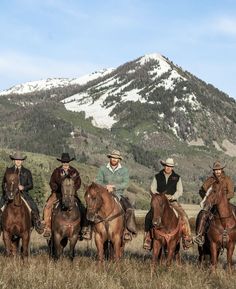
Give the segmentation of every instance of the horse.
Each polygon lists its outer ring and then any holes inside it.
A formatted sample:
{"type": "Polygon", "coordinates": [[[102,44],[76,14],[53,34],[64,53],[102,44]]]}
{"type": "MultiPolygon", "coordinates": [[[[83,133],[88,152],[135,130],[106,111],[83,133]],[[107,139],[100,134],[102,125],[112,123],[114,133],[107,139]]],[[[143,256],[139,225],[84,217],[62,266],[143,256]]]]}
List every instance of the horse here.
{"type": "Polygon", "coordinates": [[[92,184],[86,187],[85,198],[86,203],[87,207],[87,211],[86,216],[89,221],[93,222],[94,226],[95,236],[95,243],[97,248],[98,258],[98,264],[102,264],[104,260],[104,256],[107,252],[109,241],[112,247],[111,254],[109,257],[115,261],[118,261],[121,257],[123,253],[124,245],[123,239],[123,235],[125,228],[125,215],[120,203],[117,198],[113,194],[108,192],[107,189],[100,185],[92,182],[92,184]]]}
{"type": "Polygon", "coordinates": [[[152,196],[151,204],[151,208],[153,215],[152,221],[153,227],[152,231],[153,243],[152,265],[153,269],[156,266],[157,260],[161,258],[162,250],[163,248],[166,253],[167,251],[166,264],[168,266],[170,266],[172,261],[174,257],[180,262],[180,257],[179,253],[180,247],[180,241],[182,234],[182,223],[180,217],[177,217],[175,213],[171,207],[168,200],[164,194],[156,194],[152,196]]]}
{"type": "Polygon", "coordinates": [[[52,216],[52,235],[49,241],[49,251],[50,255],[54,260],[58,260],[61,256],[69,240],[70,244],[69,255],[70,260],[73,261],[75,254],[75,247],[78,239],[81,226],[81,214],[76,196],[75,195],[75,190],[74,181],[73,177],[65,177],[62,182],[61,185],[62,198],[56,203],[53,209],[52,216]]]}
{"type": "Polygon", "coordinates": [[[223,187],[221,183],[217,183],[213,185],[212,190],[208,194],[203,201],[205,211],[206,209],[208,212],[213,205],[217,209],[215,214],[211,218],[210,224],[206,234],[206,243],[210,252],[212,271],[216,271],[220,251],[226,248],[227,250],[227,268],[231,273],[232,267],[232,258],[235,246],[236,238],[236,219],[233,210],[232,206],[228,201],[226,192],[223,187]]]}
{"type": "Polygon", "coordinates": [[[5,186],[4,190],[6,195],[7,203],[3,211],[2,216],[2,221],[3,239],[6,251],[6,256],[16,256],[19,250],[20,239],[22,240],[21,249],[21,255],[23,259],[28,257],[29,253],[29,245],[32,225],[31,220],[31,215],[30,211],[25,202],[21,197],[21,193],[18,188],[19,184],[19,178],[18,174],[10,172],[7,168],[5,175],[5,186]]]}

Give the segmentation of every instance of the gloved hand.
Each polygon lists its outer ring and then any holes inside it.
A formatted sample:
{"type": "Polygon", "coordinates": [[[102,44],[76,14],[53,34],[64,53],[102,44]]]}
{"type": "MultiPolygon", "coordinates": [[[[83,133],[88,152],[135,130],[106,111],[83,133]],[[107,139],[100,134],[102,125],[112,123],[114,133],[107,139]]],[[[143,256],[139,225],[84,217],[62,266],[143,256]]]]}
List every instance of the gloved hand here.
{"type": "Polygon", "coordinates": [[[173,201],[173,196],[168,194],[165,194],[165,195],[169,201],[173,201]]]}

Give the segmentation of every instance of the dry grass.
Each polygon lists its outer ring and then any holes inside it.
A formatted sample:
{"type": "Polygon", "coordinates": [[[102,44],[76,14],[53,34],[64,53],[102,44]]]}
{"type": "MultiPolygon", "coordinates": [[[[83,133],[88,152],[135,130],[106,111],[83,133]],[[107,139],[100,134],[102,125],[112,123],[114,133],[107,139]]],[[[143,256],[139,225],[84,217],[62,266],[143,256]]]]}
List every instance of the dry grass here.
{"type": "Polygon", "coordinates": [[[56,263],[48,259],[46,243],[44,239],[33,232],[31,246],[31,256],[28,261],[24,263],[18,258],[14,260],[3,256],[0,257],[0,288],[23,288],[27,289],[42,288],[71,288],[94,288],[98,289],[129,288],[149,288],[172,289],[186,288],[190,289],[205,288],[203,289],[235,288],[235,272],[230,276],[226,273],[222,267],[225,260],[221,259],[219,268],[216,274],[211,274],[207,268],[201,270],[196,267],[197,258],[196,249],[194,248],[187,253],[183,252],[182,257],[183,261],[181,267],[174,264],[168,269],[164,266],[158,267],[152,276],[150,272],[150,268],[151,254],[146,252],[142,248],[142,243],[143,235],[141,232],[131,243],[127,245],[125,255],[120,262],[119,266],[111,262],[105,262],[104,270],[98,270],[96,264],[96,254],[94,242],[77,242],[77,255],[73,263],[69,261],[66,255],[56,263]]]}

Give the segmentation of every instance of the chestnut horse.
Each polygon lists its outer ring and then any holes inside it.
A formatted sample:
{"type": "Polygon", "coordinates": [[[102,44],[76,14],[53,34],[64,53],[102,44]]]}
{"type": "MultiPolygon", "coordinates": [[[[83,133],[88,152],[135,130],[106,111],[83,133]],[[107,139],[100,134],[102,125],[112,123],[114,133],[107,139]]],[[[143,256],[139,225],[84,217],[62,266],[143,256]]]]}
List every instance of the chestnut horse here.
{"type": "Polygon", "coordinates": [[[172,208],[171,208],[168,200],[164,194],[153,194],[151,202],[151,207],[153,215],[152,221],[153,227],[152,231],[153,239],[153,247],[152,264],[154,268],[156,264],[158,257],[161,257],[162,247],[167,253],[166,264],[167,266],[171,265],[172,260],[175,256],[178,261],[180,260],[179,252],[180,248],[180,239],[182,235],[182,223],[180,218],[178,218],[172,208]]]}
{"type": "Polygon", "coordinates": [[[79,208],[77,199],[75,195],[75,187],[73,178],[66,177],[62,182],[61,187],[62,197],[55,205],[52,215],[52,234],[51,238],[49,242],[50,256],[54,258],[55,260],[59,259],[63,252],[69,240],[70,244],[69,256],[72,262],[75,255],[75,247],[79,236],[81,219],[81,214],[79,208]]]}
{"type": "Polygon", "coordinates": [[[29,246],[31,230],[31,215],[29,210],[24,200],[22,200],[20,192],[18,188],[19,182],[19,178],[18,174],[11,172],[7,170],[5,176],[6,181],[4,190],[6,195],[7,203],[5,207],[3,212],[2,219],[3,239],[6,251],[7,256],[16,256],[19,249],[19,245],[20,239],[22,240],[21,253],[21,257],[28,257],[29,253],[29,246]]]}
{"type": "Polygon", "coordinates": [[[107,191],[104,187],[93,182],[93,183],[86,188],[85,197],[87,208],[87,219],[94,223],[95,239],[98,255],[98,261],[100,265],[104,259],[104,253],[106,253],[106,247],[109,241],[111,242],[113,249],[113,255],[109,257],[115,260],[113,261],[118,261],[122,256],[124,244],[123,243],[123,235],[125,227],[125,221],[124,212],[117,198],[107,191]]]}
{"type": "Polygon", "coordinates": [[[220,250],[226,248],[227,250],[227,268],[231,273],[232,267],[232,258],[235,246],[236,238],[236,221],[232,206],[228,201],[226,192],[223,187],[221,183],[214,184],[212,189],[203,201],[204,207],[203,209],[208,210],[214,205],[218,211],[213,215],[209,225],[209,228],[206,234],[207,238],[206,242],[209,245],[211,260],[212,269],[214,272],[217,266],[218,258],[220,250]]]}

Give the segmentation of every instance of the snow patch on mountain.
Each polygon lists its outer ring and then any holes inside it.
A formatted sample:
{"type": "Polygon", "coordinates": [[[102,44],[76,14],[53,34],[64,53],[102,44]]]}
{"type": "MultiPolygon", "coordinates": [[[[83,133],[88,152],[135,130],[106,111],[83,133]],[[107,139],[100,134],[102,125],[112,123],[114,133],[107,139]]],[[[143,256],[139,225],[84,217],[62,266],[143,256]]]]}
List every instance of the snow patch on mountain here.
{"type": "Polygon", "coordinates": [[[24,94],[46,90],[49,90],[55,88],[60,88],[72,85],[83,85],[93,80],[106,75],[112,72],[114,68],[109,68],[111,69],[105,69],[77,78],[49,78],[37,81],[28,82],[21,84],[16,85],[8,89],[1,92],[0,91],[0,95],[19,94],[24,94]]]}

